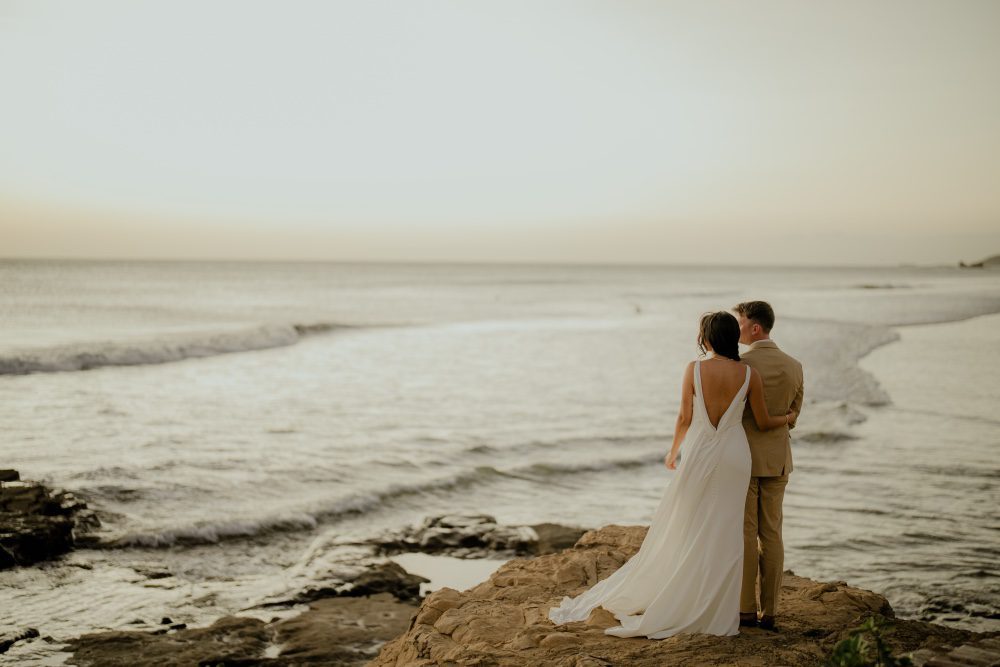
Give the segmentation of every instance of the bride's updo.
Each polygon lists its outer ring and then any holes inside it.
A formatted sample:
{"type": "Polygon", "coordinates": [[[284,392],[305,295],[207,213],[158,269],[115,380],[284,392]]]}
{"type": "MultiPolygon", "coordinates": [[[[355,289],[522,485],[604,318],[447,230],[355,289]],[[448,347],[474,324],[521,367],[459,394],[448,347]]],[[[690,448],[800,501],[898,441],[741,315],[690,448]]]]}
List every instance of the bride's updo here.
{"type": "Polygon", "coordinates": [[[706,353],[705,342],[709,343],[716,355],[726,357],[735,361],[740,361],[738,349],[740,335],[739,322],[733,315],[725,311],[719,311],[703,315],[700,322],[698,338],[698,345],[702,353],[706,353]]]}

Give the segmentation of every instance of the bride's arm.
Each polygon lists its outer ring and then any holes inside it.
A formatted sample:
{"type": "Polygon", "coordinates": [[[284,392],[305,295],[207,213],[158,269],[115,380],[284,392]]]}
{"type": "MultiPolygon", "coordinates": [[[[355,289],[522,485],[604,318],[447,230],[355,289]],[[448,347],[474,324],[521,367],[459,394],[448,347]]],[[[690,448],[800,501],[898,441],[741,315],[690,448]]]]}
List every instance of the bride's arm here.
{"type": "Polygon", "coordinates": [[[751,374],[749,392],[749,399],[751,408],[757,427],[762,431],[775,429],[793,422],[796,413],[793,409],[783,416],[770,416],[766,407],[762,380],[757,370],[751,368],[751,374]]]}
{"type": "Polygon", "coordinates": [[[690,362],[686,368],[682,383],[681,402],[676,422],[673,441],[670,452],[665,458],[666,467],[672,470],[676,469],[676,458],[681,444],[692,421],[693,415],[694,385],[694,362],[690,362]]]}

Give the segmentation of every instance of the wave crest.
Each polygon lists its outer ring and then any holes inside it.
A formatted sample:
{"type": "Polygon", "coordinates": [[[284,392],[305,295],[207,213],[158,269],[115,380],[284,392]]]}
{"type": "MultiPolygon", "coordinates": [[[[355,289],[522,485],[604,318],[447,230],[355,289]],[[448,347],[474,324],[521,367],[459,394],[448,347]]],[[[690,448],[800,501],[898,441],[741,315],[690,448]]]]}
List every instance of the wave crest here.
{"type": "Polygon", "coordinates": [[[224,540],[246,538],[274,532],[285,532],[314,529],[322,522],[331,522],[348,515],[362,514],[390,502],[429,492],[444,491],[508,479],[547,479],[552,477],[616,469],[629,469],[657,462],[662,456],[657,452],[648,452],[623,458],[573,463],[539,462],[507,469],[499,469],[487,465],[479,466],[429,480],[389,485],[378,491],[357,494],[333,500],[327,504],[297,512],[253,518],[222,519],[202,521],[184,526],[176,526],[152,532],[134,532],[112,537],[96,536],[101,540],[94,546],[101,548],[141,547],[150,548],[162,548],[180,545],[213,544],[224,540]]]}
{"type": "Polygon", "coordinates": [[[292,345],[305,336],[334,330],[346,326],[322,322],[309,324],[267,324],[243,328],[202,332],[173,333],[156,336],[115,341],[100,341],[68,344],[43,348],[31,348],[0,355],[0,375],[17,375],[35,373],[79,371],[108,366],[125,366],[166,363],[194,358],[292,345]]]}

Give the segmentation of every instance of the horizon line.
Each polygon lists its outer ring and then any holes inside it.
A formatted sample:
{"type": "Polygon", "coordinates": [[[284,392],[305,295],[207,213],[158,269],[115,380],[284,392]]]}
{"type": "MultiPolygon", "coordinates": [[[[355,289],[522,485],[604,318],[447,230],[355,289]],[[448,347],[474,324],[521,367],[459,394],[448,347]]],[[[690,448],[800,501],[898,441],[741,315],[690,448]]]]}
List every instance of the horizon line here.
{"type": "Polygon", "coordinates": [[[617,260],[600,261],[558,260],[501,260],[409,259],[370,259],[262,258],[258,257],[232,258],[128,257],[25,256],[0,256],[0,262],[28,261],[51,262],[93,262],[189,263],[334,264],[385,265],[429,265],[547,267],[636,268],[693,268],[712,267],[745,268],[831,269],[872,268],[980,268],[969,265],[986,260],[996,255],[988,255],[982,259],[974,261],[956,260],[951,263],[921,263],[915,262],[839,264],[820,263],[816,264],[803,263],[797,264],[767,263],[748,264],[744,263],[679,262],[633,262],[617,260]]]}

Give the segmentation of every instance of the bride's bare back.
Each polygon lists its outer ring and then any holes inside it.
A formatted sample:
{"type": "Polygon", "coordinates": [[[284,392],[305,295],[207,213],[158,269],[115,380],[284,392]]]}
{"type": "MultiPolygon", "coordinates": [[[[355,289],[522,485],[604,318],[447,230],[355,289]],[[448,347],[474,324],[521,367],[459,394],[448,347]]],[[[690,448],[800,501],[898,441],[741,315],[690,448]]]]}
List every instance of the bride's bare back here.
{"type": "MultiPolygon", "coordinates": [[[[685,370],[682,387],[681,403],[675,428],[673,446],[664,461],[669,469],[675,469],[677,452],[692,420],[694,403],[696,399],[694,376],[696,367],[700,367],[702,388],[706,410],[711,425],[716,428],[746,380],[747,365],[724,357],[715,357],[699,364],[691,361],[685,370]]],[[[791,412],[785,416],[769,416],[765,403],[763,385],[760,374],[751,368],[748,389],[746,396],[759,430],[767,430],[784,426],[794,419],[795,414],[791,412]]]]}
{"type": "Polygon", "coordinates": [[[703,362],[699,365],[701,372],[701,384],[704,395],[704,403],[712,426],[717,428],[721,419],[746,380],[746,366],[739,362],[724,358],[717,357],[703,362]]]}

